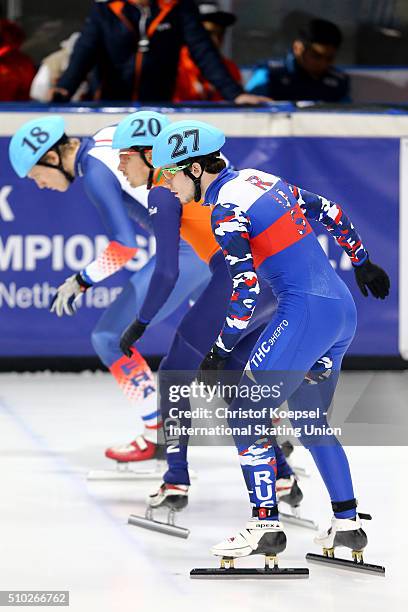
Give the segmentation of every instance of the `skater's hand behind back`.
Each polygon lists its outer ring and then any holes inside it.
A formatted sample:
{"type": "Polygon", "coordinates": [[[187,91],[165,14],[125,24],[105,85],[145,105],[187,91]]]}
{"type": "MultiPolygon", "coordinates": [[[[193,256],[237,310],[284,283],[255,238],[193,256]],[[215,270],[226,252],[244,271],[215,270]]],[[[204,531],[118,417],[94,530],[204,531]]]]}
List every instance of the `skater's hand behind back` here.
{"type": "Polygon", "coordinates": [[[380,267],[373,263],[367,258],[364,263],[358,266],[354,266],[354,270],[356,278],[356,281],[361,291],[365,297],[368,297],[368,289],[374,297],[377,298],[383,299],[389,295],[390,285],[390,280],[386,272],[380,267]]]}
{"type": "Polygon", "coordinates": [[[210,385],[211,386],[217,383],[219,378],[218,373],[224,370],[226,362],[226,358],[219,355],[213,347],[210,352],[206,355],[199,368],[197,375],[197,381],[206,385],[210,385]]]}

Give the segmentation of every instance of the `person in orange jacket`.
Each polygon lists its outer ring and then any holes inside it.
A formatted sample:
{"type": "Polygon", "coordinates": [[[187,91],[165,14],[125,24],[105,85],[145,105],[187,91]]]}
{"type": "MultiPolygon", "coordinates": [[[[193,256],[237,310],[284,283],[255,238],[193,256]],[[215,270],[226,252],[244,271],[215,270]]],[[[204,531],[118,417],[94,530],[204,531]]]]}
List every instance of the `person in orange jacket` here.
{"type": "Polygon", "coordinates": [[[26,101],[30,99],[29,94],[30,86],[36,71],[33,63],[27,55],[20,51],[20,47],[25,39],[25,34],[21,27],[17,24],[6,19],[0,19],[0,102],[19,101],[26,101]]]}
{"type": "MultiPolygon", "coordinates": [[[[218,90],[213,87],[204,77],[198,66],[194,62],[186,45],[181,50],[175,92],[173,102],[196,101],[220,101],[224,99],[218,90]]],[[[199,10],[203,26],[208,31],[215,46],[221,52],[226,30],[236,22],[236,16],[232,13],[220,10],[218,3],[219,2],[204,0],[199,3],[199,10]]],[[[242,80],[239,68],[231,59],[222,56],[223,61],[230,74],[236,82],[241,84],[242,80]]]]}
{"type": "Polygon", "coordinates": [[[246,93],[241,85],[231,77],[222,60],[219,53],[202,25],[195,0],[93,0],[90,12],[73,50],[68,67],[57,83],[53,93],[52,101],[58,103],[68,102],[88,73],[95,68],[98,72],[100,88],[96,97],[100,100],[111,101],[137,101],[141,103],[169,102],[173,99],[181,46],[186,45],[205,75],[230,103],[254,105],[269,102],[269,98],[246,93]]]}

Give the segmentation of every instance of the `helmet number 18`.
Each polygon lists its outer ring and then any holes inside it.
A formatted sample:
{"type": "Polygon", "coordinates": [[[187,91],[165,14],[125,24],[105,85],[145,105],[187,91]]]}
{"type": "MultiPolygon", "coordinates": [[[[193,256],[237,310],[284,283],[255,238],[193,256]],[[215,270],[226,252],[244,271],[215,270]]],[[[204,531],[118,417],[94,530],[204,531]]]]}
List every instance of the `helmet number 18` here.
{"type": "MultiPolygon", "coordinates": [[[[38,145],[43,145],[48,141],[50,136],[49,133],[41,130],[41,127],[37,126],[38,127],[33,127],[31,131],[30,130],[30,134],[38,145]]],[[[25,137],[22,141],[22,145],[25,145],[31,148],[33,154],[37,153],[41,146],[36,146],[32,141],[25,137]]]]}

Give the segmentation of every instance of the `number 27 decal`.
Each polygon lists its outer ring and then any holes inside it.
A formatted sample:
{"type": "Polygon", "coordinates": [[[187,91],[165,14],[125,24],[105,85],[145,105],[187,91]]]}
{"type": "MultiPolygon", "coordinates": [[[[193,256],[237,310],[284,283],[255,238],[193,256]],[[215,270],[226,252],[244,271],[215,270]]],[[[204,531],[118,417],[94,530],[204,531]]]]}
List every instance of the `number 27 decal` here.
{"type": "Polygon", "coordinates": [[[177,133],[169,137],[168,144],[172,144],[174,141],[174,148],[171,154],[171,158],[174,159],[183,155],[187,154],[188,150],[186,145],[183,145],[184,140],[193,137],[192,146],[191,152],[197,152],[199,149],[199,130],[197,129],[185,130],[182,135],[177,133]]]}

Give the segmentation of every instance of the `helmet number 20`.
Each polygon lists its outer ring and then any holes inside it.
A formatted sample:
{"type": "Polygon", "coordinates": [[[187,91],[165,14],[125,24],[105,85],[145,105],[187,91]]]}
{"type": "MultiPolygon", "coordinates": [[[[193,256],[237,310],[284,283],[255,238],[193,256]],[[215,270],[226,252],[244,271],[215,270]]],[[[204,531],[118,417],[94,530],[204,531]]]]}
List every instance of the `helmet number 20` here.
{"type": "Polygon", "coordinates": [[[185,138],[193,137],[192,149],[191,152],[197,152],[199,149],[199,129],[191,129],[183,132],[183,135],[177,133],[172,135],[168,140],[168,144],[175,143],[174,149],[171,154],[171,158],[174,159],[183,155],[186,155],[188,150],[186,145],[182,146],[185,138]]]}
{"type": "Polygon", "coordinates": [[[144,119],[136,118],[138,119],[133,120],[131,124],[132,125],[136,124],[137,126],[132,134],[132,138],[141,137],[146,136],[146,130],[154,137],[158,136],[161,130],[161,126],[159,121],[155,118],[150,118],[146,123],[144,119]]]}
{"type": "Polygon", "coordinates": [[[23,138],[22,145],[25,145],[31,148],[33,154],[37,153],[40,149],[42,145],[46,143],[49,139],[50,135],[48,132],[42,131],[41,127],[33,127],[29,134],[33,137],[31,141],[27,138],[23,138]],[[34,142],[32,141],[36,141],[36,145],[34,142]]]}

